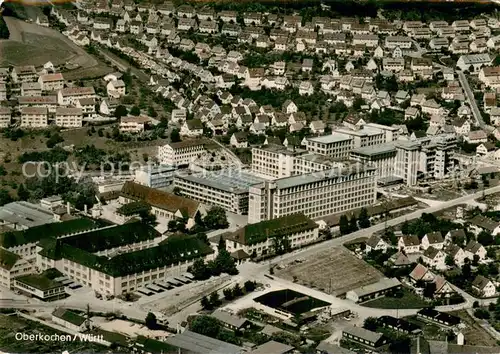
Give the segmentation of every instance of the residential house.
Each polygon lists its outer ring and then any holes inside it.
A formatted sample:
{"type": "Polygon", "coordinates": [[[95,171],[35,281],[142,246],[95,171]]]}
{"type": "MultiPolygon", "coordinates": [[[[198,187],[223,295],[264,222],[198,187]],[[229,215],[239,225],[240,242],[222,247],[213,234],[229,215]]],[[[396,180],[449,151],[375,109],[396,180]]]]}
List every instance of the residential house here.
{"type": "Polygon", "coordinates": [[[126,93],[126,89],[125,84],[123,80],[114,80],[109,82],[106,86],[107,94],[109,97],[118,98],[123,97],[126,93]]]}
{"type": "Polygon", "coordinates": [[[119,127],[120,132],[125,133],[140,133],[145,131],[147,125],[151,122],[151,118],[146,116],[127,116],[125,117],[121,117],[119,127]]]}
{"type": "Polygon", "coordinates": [[[492,281],[485,277],[481,275],[477,275],[472,284],[472,288],[475,293],[479,294],[479,296],[485,298],[494,297],[496,294],[496,287],[492,281]]]}
{"type": "Polygon", "coordinates": [[[404,235],[399,238],[398,243],[398,250],[404,250],[406,254],[417,253],[421,252],[420,251],[420,241],[417,235],[404,235]]]}
{"type": "Polygon", "coordinates": [[[435,247],[430,246],[430,247],[426,249],[422,256],[422,259],[424,263],[428,265],[437,269],[446,269],[446,266],[445,261],[446,255],[442,250],[434,248],[435,247]]]}
{"type": "Polygon", "coordinates": [[[52,312],[52,316],[51,321],[61,326],[69,329],[75,332],[83,332],[89,329],[90,323],[90,318],[88,321],[85,317],[67,309],[62,308],[58,308],[52,312]]]}
{"type": "Polygon", "coordinates": [[[46,128],[48,125],[48,109],[40,107],[26,107],[21,109],[21,122],[20,126],[24,128],[46,128]]]}
{"type": "Polygon", "coordinates": [[[474,256],[478,256],[480,260],[485,260],[487,257],[487,252],[484,246],[477,242],[473,240],[472,240],[465,246],[464,250],[465,254],[468,259],[473,260],[474,256]]]}
{"type": "Polygon", "coordinates": [[[365,252],[368,253],[372,251],[380,251],[384,253],[386,252],[389,245],[383,239],[378,236],[374,235],[373,235],[366,241],[366,245],[365,252]]]}
{"type": "Polygon", "coordinates": [[[418,263],[412,271],[410,272],[409,277],[410,279],[414,284],[420,281],[428,282],[432,282],[435,278],[435,274],[426,267],[425,265],[418,263]]]}
{"type": "Polygon", "coordinates": [[[464,138],[464,140],[471,144],[475,144],[486,143],[488,140],[487,133],[483,130],[478,130],[474,131],[470,131],[464,138]]]}
{"type": "Polygon", "coordinates": [[[421,245],[422,249],[426,250],[430,247],[433,247],[440,250],[443,249],[444,245],[444,240],[440,231],[428,233],[421,239],[421,245]]]}
{"type": "Polygon", "coordinates": [[[500,223],[492,220],[488,218],[481,215],[476,215],[475,217],[470,220],[469,221],[471,230],[476,234],[478,234],[482,231],[485,231],[495,236],[499,233],[500,233],[500,223]]]}
{"type": "Polygon", "coordinates": [[[453,244],[449,244],[444,250],[447,255],[447,256],[451,257],[456,265],[460,267],[463,265],[467,256],[465,252],[462,248],[457,245],[453,244]]]}
{"type": "Polygon", "coordinates": [[[248,146],[248,133],[246,132],[234,132],[230,139],[230,145],[236,148],[247,148],[248,146]]]}
{"type": "Polygon", "coordinates": [[[181,125],[180,134],[181,136],[194,137],[199,137],[203,135],[203,125],[200,119],[192,119],[190,120],[186,120],[182,126],[181,125]]]}

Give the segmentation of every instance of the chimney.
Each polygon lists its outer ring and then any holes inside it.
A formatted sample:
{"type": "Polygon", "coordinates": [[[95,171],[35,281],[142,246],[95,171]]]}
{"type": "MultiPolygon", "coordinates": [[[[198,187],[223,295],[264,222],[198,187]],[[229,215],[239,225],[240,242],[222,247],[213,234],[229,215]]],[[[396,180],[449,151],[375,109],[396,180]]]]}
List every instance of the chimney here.
{"type": "Polygon", "coordinates": [[[70,215],[71,215],[70,204],[68,201],[66,206],[67,208],[67,214],[70,215]]]}
{"type": "Polygon", "coordinates": [[[417,343],[416,354],[420,354],[420,336],[421,335],[417,336],[417,343]]]}
{"type": "Polygon", "coordinates": [[[87,211],[87,206],[85,203],[84,208],[84,213],[87,214],[88,210],[87,211]]]}

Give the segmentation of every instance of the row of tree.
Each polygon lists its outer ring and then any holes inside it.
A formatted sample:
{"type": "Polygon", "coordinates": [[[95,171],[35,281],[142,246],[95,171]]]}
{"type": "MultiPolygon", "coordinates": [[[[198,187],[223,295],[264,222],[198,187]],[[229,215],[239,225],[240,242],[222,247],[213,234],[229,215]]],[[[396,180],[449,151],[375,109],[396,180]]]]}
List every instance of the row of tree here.
{"type": "Polygon", "coordinates": [[[345,235],[356,231],[361,228],[368,228],[371,224],[367,209],[363,207],[360,211],[358,219],[353,213],[350,218],[345,214],[342,215],[339,220],[339,227],[341,235],[345,235]]]}

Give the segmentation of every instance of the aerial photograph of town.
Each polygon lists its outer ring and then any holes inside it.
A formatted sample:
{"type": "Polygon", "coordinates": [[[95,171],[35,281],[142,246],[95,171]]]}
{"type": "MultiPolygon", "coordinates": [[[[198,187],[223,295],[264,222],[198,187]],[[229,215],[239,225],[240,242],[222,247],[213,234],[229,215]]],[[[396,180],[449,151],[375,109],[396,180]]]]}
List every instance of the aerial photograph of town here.
{"type": "Polygon", "coordinates": [[[231,354],[373,354],[500,354],[500,0],[460,1],[442,0],[0,0],[0,354],[42,353],[231,354]]]}

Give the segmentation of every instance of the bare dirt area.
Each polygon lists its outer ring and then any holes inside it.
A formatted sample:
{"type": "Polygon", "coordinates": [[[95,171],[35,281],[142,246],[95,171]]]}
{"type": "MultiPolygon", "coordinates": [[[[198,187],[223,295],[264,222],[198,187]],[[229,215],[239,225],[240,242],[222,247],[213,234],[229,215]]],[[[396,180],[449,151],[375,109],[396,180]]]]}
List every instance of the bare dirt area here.
{"type": "Polygon", "coordinates": [[[466,328],[462,332],[467,340],[467,344],[471,345],[484,346],[496,346],[497,342],[495,340],[486,330],[482,328],[480,324],[475,321],[469,314],[466,310],[461,310],[459,311],[454,311],[449,313],[461,318],[464,323],[466,324],[466,328]]]}
{"type": "Polygon", "coordinates": [[[104,75],[112,70],[91,56],[60,33],[52,29],[43,27],[11,17],[4,17],[10,32],[10,40],[0,40],[0,65],[31,65],[40,66],[50,61],[55,65],[62,65],[67,63],[71,63],[78,66],[78,68],[64,73],[66,79],[71,80],[84,77],[104,75]]]}
{"type": "Polygon", "coordinates": [[[362,260],[358,259],[343,247],[334,247],[321,253],[310,259],[307,259],[300,263],[291,264],[280,270],[275,271],[276,275],[285,279],[293,281],[303,285],[316,288],[326,293],[338,296],[345,294],[349,290],[376,282],[384,276],[377,270],[362,260]]]}

